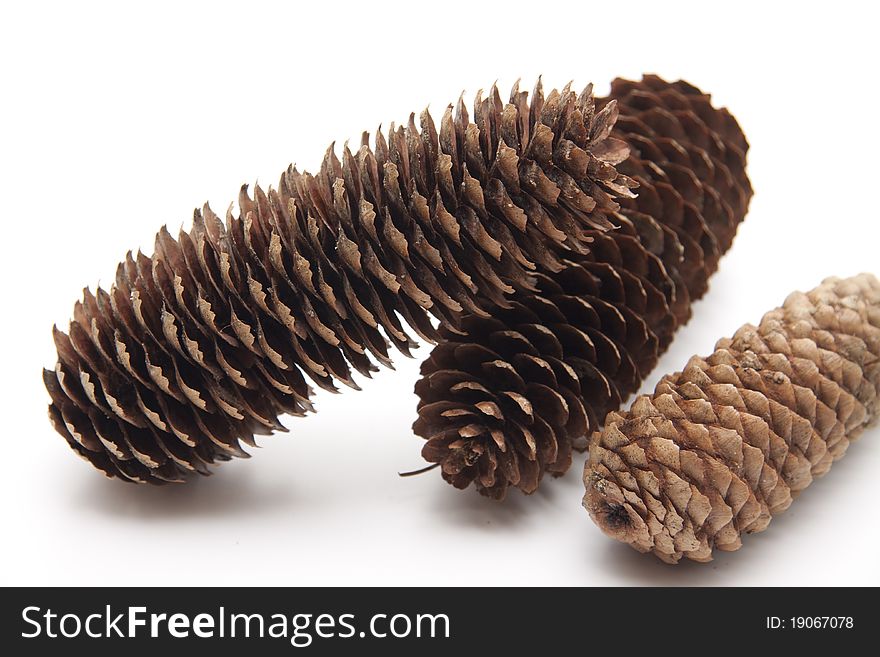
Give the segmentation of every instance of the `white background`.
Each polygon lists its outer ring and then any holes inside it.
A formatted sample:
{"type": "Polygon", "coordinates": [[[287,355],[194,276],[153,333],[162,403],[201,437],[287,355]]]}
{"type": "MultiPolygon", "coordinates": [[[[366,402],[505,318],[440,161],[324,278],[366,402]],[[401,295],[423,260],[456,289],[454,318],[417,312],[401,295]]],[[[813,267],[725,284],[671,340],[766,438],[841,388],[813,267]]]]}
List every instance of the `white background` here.
{"type": "Polygon", "coordinates": [[[878,584],[880,430],[874,429],[764,533],[747,538],[740,553],[722,554],[710,565],[666,566],[604,537],[580,506],[582,456],[563,480],[547,480],[532,498],[514,492],[502,505],[449,487],[436,472],[401,480],[396,473],[420,467],[422,441],[412,435],[418,362],[397,357],[398,371],[383,371],[359,393],[319,394],[317,415],[287,422],[292,433],[265,440],[253,459],[225,464],[211,477],[185,485],[152,489],[106,480],[73,455],[48,424],[40,368],[54,365],[51,324],[65,326],[83,286],[111,282],[117,261],[130,247],[151,250],[154,231],[166,222],[175,231],[205,199],[223,211],[243,182],[272,184],[290,161],[313,171],[330,141],[358,140],[361,131],[404,119],[429,103],[436,119],[448,102],[497,81],[505,91],[520,76],[528,89],[540,73],[547,87],[594,82],[602,95],[613,78],[651,72],[688,79],[732,109],[750,139],[749,170],[756,192],[750,214],[706,297],[644,388],[746,321],[755,321],[793,290],[811,288],[827,275],[849,275],[878,268],[877,16],[867,3],[476,2],[446,1],[425,6],[414,3],[149,3],[135,10],[126,3],[11,3],[4,7],[0,32],[0,183],[3,189],[2,266],[2,439],[0,584],[370,584],[687,585],[878,584]]]}

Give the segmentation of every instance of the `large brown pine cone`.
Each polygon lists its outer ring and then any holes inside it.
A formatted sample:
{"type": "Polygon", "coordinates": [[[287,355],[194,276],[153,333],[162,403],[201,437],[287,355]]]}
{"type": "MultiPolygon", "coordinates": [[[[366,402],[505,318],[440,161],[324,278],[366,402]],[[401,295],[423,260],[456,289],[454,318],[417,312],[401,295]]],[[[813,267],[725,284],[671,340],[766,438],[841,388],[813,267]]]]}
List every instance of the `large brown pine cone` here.
{"type": "Polygon", "coordinates": [[[544,472],[560,475],[570,466],[572,449],[584,449],[587,435],[638,386],[671,341],[674,330],[690,317],[691,301],[702,295],[721,255],[729,248],[752,193],[745,169],[747,142],[727,109],[713,109],[707,96],[685,82],[668,83],[653,75],[638,82],[615,80],[610,97],[599,104],[616,102],[620,113],[613,135],[631,146],[632,156],[617,167],[639,183],[637,198],[623,200],[621,210],[610,218],[614,231],[590,233],[593,241],[589,254],[567,254],[563,270],[538,270],[538,291],[517,288],[509,306],[490,309],[491,317],[467,316],[459,329],[441,327],[442,342],[422,365],[423,378],[416,384],[420,412],[413,431],[427,440],[422,452],[427,461],[440,464],[444,479],[462,489],[473,483],[481,493],[500,500],[511,485],[528,494],[535,490],[544,472]]]}
{"type": "Polygon", "coordinates": [[[238,216],[228,213],[224,224],[207,206],[195,213],[192,229],[174,239],[164,227],[157,236],[154,255],[127,255],[109,291],[85,292],[66,334],[55,329],[58,364],[44,373],[53,424],[73,449],[108,476],[149,483],[183,480],[187,472],[208,473],[208,464],[246,454],[238,441],[252,444],[254,435],[282,430],[278,414],[300,415],[311,409],[309,380],[334,391],[334,378],[356,388],[349,366],[368,377],[377,368],[372,359],[390,366],[388,340],[406,355],[414,343],[399,318],[427,341],[439,338],[430,316],[449,326],[459,325],[462,312],[488,317],[485,307],[507,305],[506,296],[515,289],[533,289],[533,269],[560,270],[563,254],[586,254],[593,234],[608,228],[619,198],[630,197],[635,183],[614,168],[629,155],[625,143],[609,136],[618,112],[613,102],[596,111],[590,86],[578,96],[567,87],[544,96],[539,85],[531,99],[515,86],[506,104],[495,89],[476,99],[473,123],[462,102],[444,113],[438,134],[428,111],[422,113],[418,130],[411,115],[408,125],[377,134],[372,151],[365,141],[356,154],[343,147],[341,162],[330,147],[317,175],[286,170],[277,190],[241,190],[238,216]]]}
{"type": "Polygon", "coordinates": [[[606,534],[672,564],[684,557],[697,561],[710,561],[713,549],[729,551],[740,548],[742,534],[761,531],[816,477],[824,475],[865,427],[877,421],[880,410],[880,282],[869,273],[846,279],[829,278],[811,292],[790,294],[783,306],[766,314],[758,326],[745,325],[730,338],[722,339],[708,358],[693,357],[682,372],[663,377],[652,396],[640,396],[626,413],[611,413],[601,434],[594,436],[584,477],[586,488],[584,506],[606,534]]]}

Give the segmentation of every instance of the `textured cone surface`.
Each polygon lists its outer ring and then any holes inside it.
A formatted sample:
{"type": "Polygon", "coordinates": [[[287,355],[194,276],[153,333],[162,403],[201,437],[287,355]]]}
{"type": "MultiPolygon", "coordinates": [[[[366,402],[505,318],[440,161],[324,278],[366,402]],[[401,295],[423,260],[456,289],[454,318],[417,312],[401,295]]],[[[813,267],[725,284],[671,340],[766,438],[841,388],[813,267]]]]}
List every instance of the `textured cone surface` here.
{"type": "Polygon", "coordinates": [[[710,561],[713,549],[738,550],[742,534],[761,531],[816,477],[824,474],[880,412],[880,281],[870,274],[846,279],[829,278],[811,292],[791,294],[782,306],[766,314],[758,326],[744,325],[731,338],[721,339],[709,358],[693,357],[682,372],[663,377],[652,396],[640,396],[626,413],[611,412],[601,433],[594,437],[585,474],[585,508],[604,532],[642,552],[652,552],[666,562],[675,563],[684,557],[698,561],[710,561]]]}
{"type": "Polygon", "coordinates": [[[110,290],[85,291],[67,333],[55,329],[58,365],[44,374],[53,424],[74,450],[108,475],[139,482],[182,481],[187,472],[207,474],[209,464],[246,454],[239,443],[253,444],[253,435],[282,430],[278,414],[301,415],[311,409],[309,380],[332,391],[336,380],[355,388],[351,367],[366,376],[378,369],[375,361],[390,366],[389,342],[406,355],[415,344],[407,329],[431,342],[439,338],[431,318],[455,327],[464,312],[486,316],[485,307],[504,304],[512,290],[534,287],[530,273],[537,268],[560,269],[562,253],[587,254],[591,234],[610,227],[609,217],[620,208],[614,198],[629,198],[635,183],[614,167],[629,155],[625,143],[610,136],[618,110],[610,103],[597,112],[590,86],[578,96],[567,87],[544,96],[539,84],[531,98],[515,86],[506,104],[493,86],[487,98],[477,95],[472,122],[462,102],[445,112],[438,131],[426,110],[417,129],[412,115],[407,126],[378,133],[372,150],[366,136],[355,154],[345,145],[340,162],[331,146],[317,175],[286,170],[277,190],[241,189],[238,217],[228,212],[224,223],[207,206],[195,213],[192,229],[174,239],[164,227],[157,235],[153,256],[128,254],[110,290]]]}
{"type": "Polygon", "coordinates": [[[747,144],[735,121],[725,109],[713,109],[708,97],[686,82],[668,83],[653,75],[638,82],[614,81],[611,96],[599,105],[615,100],[620,113],[612,136],[630,145],[631,156],[617,167],[639,183],[638,197],[621,200],[621,210],[609,218],[615,230],[604,232],[594,230],[589,254],[566,254],[559,269],[538,268],[536,290],[518,288],[506,307],[490,308],[491,317],[467,315],[459,328],[441,327],[442,342],[425,362],[415,390],[420,400],[414,432],[427,440],[422,452],[427,461],[441,464],[442,477],[460,489],[473,483],[481,493],[500,500],[511,485],[528,494],[536,490],[543,473],[562,474],[570,467],[572,450],[586,447],[586,437],[638,387],[672,339],[675,329],[690,317],[691,300],[703,294],[721,256],[730,246],[752,193],[745,170],[747,144]]]}
{"type": "MultiPolygon", "coordinates": [[[[663,238],[644,226],[641,231],[645,248],[660,255],[667,270],[677,285],[669,303],[680,325],[690,317],[690,302],[706,293],[708,278],[716,271],[719,258],[730,248],[739,225],[747,212],[752,190],[746,171],[747,142],[738,124],[726,108],[714,108],[708,95],[684,81],[669,83],[656,76],[645,76],[640,82],[615,79],[609,99],[617,102],[620,115],[613,134],[630,145],[632,156],[619,166],[639,183],[638,197],[624,201],[622,211],[635,225],[658,223],[663,238]]],[[[667,344],[672,335],[663,334],[660,343],[667,344]]]]}

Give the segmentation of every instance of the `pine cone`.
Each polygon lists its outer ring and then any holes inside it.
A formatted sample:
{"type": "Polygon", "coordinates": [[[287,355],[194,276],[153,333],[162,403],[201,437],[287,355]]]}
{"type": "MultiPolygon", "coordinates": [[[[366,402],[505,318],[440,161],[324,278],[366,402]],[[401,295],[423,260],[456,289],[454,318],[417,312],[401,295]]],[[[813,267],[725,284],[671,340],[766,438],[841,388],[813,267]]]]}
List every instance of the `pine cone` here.
{"type": "Polygon", "coordinates": [[[617,102],[620,114],[613,135],[631,146],[632,156],[617,167],[639,183],[637,198],[623,200],[620,212],[610,218],[615,230],[608,232],[593,231],[589,254],[567,254],[561,270],[539,269],[537,291],[517,288],[509,306],[490,309],[490,317],[466,316],[461,330],[441,326],[442,342],[422,365],[422,377],[416,386],[420,411],[413,432],[427,440],[422,452],[424,459],[441,465],[443,477],[459,489],[473,483],[482,494],[501,500],[511,484],[526,493],[534,492],[544,472],[560,475],[570,467],[572,449],[585,449],[588,435],[637,388],[670,342],[675,329],[690,317],[691,300],[702,295],[722,253],[729,249],[752,192],[745,171],[746,140],[727,110],[711,108],[708,97],[683,81],[670,84],[650,75],[640,82],[614,81],[611,96],[599,104],[617,102]]]}
{"type": "Polygon", "coordinates": [[[639,82],[617,79],[612,84],[611,98],[618,103],[620,117],[613,134],[631,146],[632,156],[618,167],[639,182],[638,198],[623,201],[623,211],[634,223],[646,216],[656,218],[664,232],[662,252],[657,250],[655,237],[646,230],[646,247],[662,255],[664,264],[677,283],[677,293],[671,303],[679,323],[684,324],[690,316],[690,301],[700,298],[706,292],[708,278],[716,271],[719,259],[731,246],[739,225],[745,216],[753,192],[746,171],[747,142],[738,124],[726,108],[712,108],[710,97],[685,81],[670,83],[649,74],[639,82]]]}
{"type": "Polygon", "coordinates": [[[531,100],[515,86],[506,105],[494,86],[486,99],[477,94],[473,124],[462,102],[445,112],[438,133],[427,110],[421,114],[419,131],[411,114],[408,126],[377,133],[372,151],[366,134],[356,155],[345,146],[340,163],[331,145],[316,176],[287,169],[277,190],[240,190],[240,215],[227,214],[225,224],[206,206],[194,214],[193,228],[174,239],[165,228],[157,234],[154,255],[127,255],[110,290],[84,291],[67,334],[54,330],[59,359],[54,371],[44,371],[53,424],[74,450],[109,476],[150,484],[182,480],[187,472],[208,473],[208,465],[245,454],[239,441],[253,445],[253,436],[283,429],[278,414],[300,415],[312,409],[307,379],[335,392],[334,378],[356,389],[349,365],[368,378],[378,362],[391,366],[386,337],[405,355],[415,344],[398,318],[429,342],[439,338],[430,316],[449,326],[458,326],[463,312],[485,317],[488,305],[506,306],[510,291],[534,287],[530,274],[537,266],[559,270],[562,253],[586,254],[592,234],[610,227],[609,218],[619,207],[614,198],[631,196],[635,183],[614,168],[629,155],[624,143],[609,136],[618,112],[613,102],[596,112],[590,86],[578,96],[567,87],[544,97],[539,83],[531,100]]]}
{"type": "Polygon", "coordinates": [[[829,278],[810,293],[794,293],[778,308],[765,315],[758,326],[745,325],[730,338],[720,340],[709,358],[692,357],[682,372],[663,377],[652,396],[640,396],[626,413],[610,413],[603,432],[594,436],[585,475],[585,508],[606,534],[672,564],[684,557],[697,561],[711,561],[713,548],[730,551],[741,547],[741,535],[765,530],[773,515],[783,512],[814,477],[823,476],[865,427],[877,421],[880,410],[880,281],[870,274],[845,279],[829,278]]]}

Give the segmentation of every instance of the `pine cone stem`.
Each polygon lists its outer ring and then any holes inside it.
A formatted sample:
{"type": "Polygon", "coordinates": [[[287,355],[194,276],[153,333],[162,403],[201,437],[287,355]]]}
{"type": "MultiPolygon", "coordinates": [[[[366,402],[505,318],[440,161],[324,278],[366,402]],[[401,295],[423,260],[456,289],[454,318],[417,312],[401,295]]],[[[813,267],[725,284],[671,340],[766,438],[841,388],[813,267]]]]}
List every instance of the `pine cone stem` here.
{"type": "Polygon", "coordinates": [[[67,333],[54,330],[59,363],[44,374],[53,425],[72,448],[108,476],[139,482],[183,481],[189,471],[208,475],[210,464],[246,454],[239,443],[253,444],[254,435],[283,430],[278,414],[301,415],[312,410],[310,382],[336,392],[335,380],[357,389],[351,368],[368,377],[380,363],[390,367],[389,342],[407,356],[416,343],[408,329],[428,341],[440,339],[431,317],[448,327],[458,326],[463,312],[485,316],[488,305],[505,306],[513,289],[530,289],[536,267],[559,268],[562,253],[586,254],[592,234],[610,227],[609,217],[620,208],[615,198],[630,198],[635,183],[614,167],[628,156],[627,146],[610,135],[618,112],[613,102],[596,111],[590,86],[577,96],[568,87],[545,97],[539,83],[531,99],[516,86],[505,104],[494,85],[486,99],[477,94],[472,123],[462,101],[446,110],[438,132],[428,111],[421,113],[419,130],[412,114],[407,125],[377,134],[371,150],[366,133],[357,154],[344,147],[340,162],[331,145],[316,176],[288,168],[276,190],[241,188],[238,217],[229,212],[224,222],[207,206],[195,212],[192,229],[174,239],[165,227],[157,235],[153,256],[127,254],[109,291],[86,289],[67,333]]]}
{"type": "Polygon", "coordinates": [[[423,364],[416,392],[420,399],[415,433],[427,440],[421,453],[429,461],[441,464],[443,477],[459,489],[474,485],[480,493],[501,500],[512,485],[527,494],[536,490],[544,473],[563,474],[572,462],[572,449],[585,449],[588,435],[637,388],[669,344],[675,329],[689,319],[692,300],[703,294],[722,254],[730,247],[752,192],[745,171],[746,141],[727,110],[712,108],[708,96],[685,82],[670,83],[648,75],[641,82],[614,81],[611,96],[599,104],[617,103],[619,118],[612,135],[630,146],[632,154],[617,167],[639,183],[637,198],[621,200],[621,210],[610,217],[614,231],[591,231],[591,250],[586,254],[566,253],[560,268],[537,267],[534,289],[517,288],[508,303],[490,308],[489,317],[467,314],[458,328],[440,327],[443,341],[423,364]]]}
{"type": "Polygon", "coordinates": [[[746,324],[731,337],[719,341],[713,354],[706,358],[692,357],[683,371],[662,378],[652,395],[637,398],[628,412],[609,414],[603,432],[594,436],[584,477],[586,488],[584,504],[594,521],[608,535],[672,564],[685,557],[697,561],[711,561],[713,549],[728,551],[740,548],[742,534],[762,531],[817,477],[826,473],[865,428],[877,422],[880,411],[880,281],[868,273],[848,279],[829,278],[811,292],[790,294],[783,306],[766,314],[758,326],[746,324]]]}

